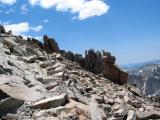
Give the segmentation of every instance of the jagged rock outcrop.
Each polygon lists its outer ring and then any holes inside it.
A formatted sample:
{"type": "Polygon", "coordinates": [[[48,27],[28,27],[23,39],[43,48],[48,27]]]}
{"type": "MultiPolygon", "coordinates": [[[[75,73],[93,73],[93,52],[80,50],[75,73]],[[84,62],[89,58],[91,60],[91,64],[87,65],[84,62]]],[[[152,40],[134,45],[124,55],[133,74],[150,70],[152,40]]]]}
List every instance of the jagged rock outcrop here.
{"type": "Polygon", "coordinates": [[[57,43],[54,39],[50,38],[46,35],[43,37],[44,43],[45,44],[43,44],[39,41],[33,38],[31,39],[32,38],[27,38],[27,40],[28,42],[33,44],[37,47],[38,47],[43,50],[47,52],[48,53],[52,53],[57,52],[58,54],[59,50],[60,52],[59,47],[57,43]]]}
{"type": "Polygon", "coordinates": [[[44,40],[44,48],[47,53],[59,52],[59,48],[58,45],[54,39],[50,38],[47,38],[49,37],[45,35],[43,38],[44,40]]]}
{"type": "Polygon", "coordinates": [[[116,60],[115,56],[112,56],[110,53],[106,52],[103,51],[103,59],[102,57],[103,61],[103,66],[102,64],[103,69],[102,71],[105,77],[111,80],[120,84],[122,84],[127,83],[128,77],[128,73],[127,73],[123,71],[115,65],[113,64],[115,64],[115,60],[116,60]]]}
{"type": "MultiPolygon", "coordinates": [[[[95,74],[102,74],[107,78],[115,82],[120,84],[124,84],[127,82],[128,78],[128,73],[127,73],[123,71],[115,65],[116,58],[114,57],[116,56],[112,56],[111,53],[103,51],[103,54],[99,51],[96,52],[92,49],[85,51],[85,57],[84,57],[80,54],[75,54],[70,51],[67,52],[63,50],[59,50],[58,44],[56,43],[54,39],[49,38],[46,36],[44,36],[44,46],[42,43],[35,39],[32,39],[32,41],[29,37],[27,41],[33,43],[36,47],[38,47],[43,50],[44,50],[48,53],[52,53],[54,52],[61,53],[63,57],[74,62],[76,62],[80,64],[80,66],[84,68],[84,69],[89,71],[95,74]]],[[[58,57],[61,59],[64,59],[60,57],[58,57]]]]}
{"type": "Polygon", "coordinates": [[[107,78],[115,82],[120,84],[124,84],[127,83],[128,77],[128,73],[127,73],[123,71],[115,65],[116,58],[114,57],[116,56],[112,56],[111,53],[103,51],[103,54],[99,51],[96,52],[92,49],[89,50],[85,52],[85,56],[83,59],[82,55],[75,54],[75,55],[71,52],[65,52],[63,51],[62,53],[64,57],[72,61],[74,61],[80,64],[81,66],[82,67],[87,70],[90,71],[95,74],[102,74],[107,78]]]}
{"type": "MultiPolygon", "coordinates": [[[[135,118],[139,120],[150,119],[159,119],[160,107],[159,103],[156,101],[146,97],[141,93],[139,89],[134,86],[130,85],[121,85],[117,84],[106,78],[101,74],[95,74],[89,71],[84,69],[77,63],[64,58],[60,53],[55,53],[49,54],[44,50],[31,42],[25,40],[19,36],[15,36],[11,35],[10,37],[0,37],[0,119],[7,120],[118,120],[122,120],[126,119],[130,120],[135,118]],[[18,49],[23,46],[25,46],[25,49],[18,49]],[[9,43],[5,44],[6,39],[9,43]],[[18,47],[15,50],[14,47],[18,47]]],[[[115,57],[109,58],[103,60],[108,64],[108,62],[114,66],[115,57]]],[[[91,68],[94,68],[94,62],[91,68]]],[[[87,55],[91,55],[87,53],[87,55]]]]}

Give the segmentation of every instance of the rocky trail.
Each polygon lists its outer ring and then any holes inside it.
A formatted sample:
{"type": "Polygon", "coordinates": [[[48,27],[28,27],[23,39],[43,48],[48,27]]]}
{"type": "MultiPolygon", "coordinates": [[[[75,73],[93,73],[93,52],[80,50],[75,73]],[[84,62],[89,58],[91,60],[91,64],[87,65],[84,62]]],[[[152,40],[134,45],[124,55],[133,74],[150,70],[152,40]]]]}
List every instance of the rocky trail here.
{"type": "Polygon", "coordinates": [[[26,40],[19,36],[15,36],[5,31],[1,25],[0,30],[1,30],[0,45],[0,119],[5,120],[143,120],[160,119],[160,103],[155,99],[146,98],[141,91],[134,86],[126,84],[128,75],[126,72],[120,70],[115,64],[115,57],[106,51],[102,53],[98,52],[97,53],[92,50],[87,51],[84,58],[80,55],[74,54],[71,52],[67,52],[60,50],[55,40],[44,36],[44,44],[40,43],[38,40],[29,38],[26,40]]]}

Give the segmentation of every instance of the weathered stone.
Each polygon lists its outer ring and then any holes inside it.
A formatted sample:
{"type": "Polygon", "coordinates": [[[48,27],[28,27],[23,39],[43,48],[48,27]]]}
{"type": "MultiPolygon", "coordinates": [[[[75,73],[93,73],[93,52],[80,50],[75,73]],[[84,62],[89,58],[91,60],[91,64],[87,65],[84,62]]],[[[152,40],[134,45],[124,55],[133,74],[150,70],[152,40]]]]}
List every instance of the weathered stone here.
{"type": "Polygon", "coordinates": [[[18,115],[16,114],[9,114],[11,113],[7,114],[6,116],[2,117],[3,120],[17,120],[18,119],[18,115]]]}
{"type": "Polygon", "coordinates": [[[54,39],[50,38],[47,38],[49,37],[45,35],[43,38],[44,40],[44,50],[48,53],[59,52],[59,48],[58,45],[54,39]]]}
{"type": "Polygon", "coordinates": [[[0,101],[0,117],[1,117],[7,114],[8,113],[16,112],[16,110],[24,104],[24,100],[21,100],[15,99],[11,97],[10,97],[8,98],[7,98],[3,100],[0,101]]]}
{"type": "Polygon", "coordinates": [[[105,77],[115,82],[120,84],[124,84],[127,83],[128,78],[128,74],[122,71],[116,66],[108,63],[104,63],[103,66],[103,73],[105,77]]]}
{"type": "Polygon", "coordinates": [[[135,111],[131,110],[128,112],[128,115],[127,120],[136,120],[136,115],[135,111]]]}
{"type": "Polygon", "coordinates": [[[90,104],[90,108],[91,116],[92,120],[102,120],[102,117],[99,110],[98,111],[98,107],[96,103],[92,102],[90,104]]]}
{"type": "Polygon", "coordinates": [[[10,50],[10,54],[11,53],[17,54],[21,56],[26,56],[27,55],[26,50],[26,45],[25,44],[23,45],[19,45],[19,41],[20,43],[19,38],[9,37],[5,37],[3,41],[3,45],[6,47],[10,50]]]}
{"type": "Polygon", "coordinates": [[[36,101],[43,98],[43,96],[38,92],[32,89],[27,87],[27,85],[26,87],[23,81],[24,81],[24,80],[20,78],[15,76],[11,76],[3,75],[4,76],[0,76],[1,81],[0,82],[0,90],[7,94],[8,95],[16,99],[27,101],[36,101]]]}
{"type": "Polygon", "coordinates": [[[60,63],[56,63],[56,64],[50,67],[46,68],[47,72],[48,75],[52,75],[57,73],[62,72],[65,70],[66,66],[66,65],[60,63]]]}
{"type": "Polygon", "coordinates": [[[61,54],[57,54],[56,57],[56,59],[62,61],[64,59],[61,54]]]}
{"type": "Polygon", "coordinates": [[[110,113],[112,111],[112,107],[110,105],[102,104],[102,107],[105,113],[110,113]]]}
{"type": "Polygon", "coordinates": [[[49,90],[53,89],[54,88],[59,85],[58,83],[54,82],[55,83],[50,83],[46,85],[46,89],[49,90]]]}
{"type": "Polygon", "coordinates": [[[80,56],[75,55],[71,52],[67,52],[63,51],[62,54],[64,57],[72,61],[78,62],[81,66],[82,67],[89,71],[93,72],[91,73],[99,74],[103,73],[105,77],[117,83],[121,84],[125,84],[127,82],[128,78],[128,73],[125,72],[121,70],[113,64],[115,64],[115,62],[116,58],[110,54],[111,53],[105,52],[103,50],[103,57],[101,53],[101,52],[98,51],[96,52],[92,49],[89,50],[85,52],[85,56],[83,59],[83,57],[79,55],[80,56]]]}
{"type": "Polygon", "coordinates": [[[155,119],[160,119],[160,112],[142,112],[138,111],[137,113],[136,111],[137,118],[138,120],[142,120],[155,119]]]}
{"type": "Polygon", "coordinates": [[[105,101],[103,97],[101,96],[95,96],[95,100],[100,104],[105,103],[105,101]]]}
{"type": "Polygon", "coordinates": [[[110,117],[112,118],[107,118],[107,120],[124,120],[124,117],[118,117],[114,118],[116,117],[110,117]]]}
{"type": "Polygon", "coordinates": [[[136,87],[129,85],[128,88],[134,95],[138,96],[142,96],[142,92],[140,91],[141,90],[136,87]]]}
{"type": "Polygon", "coordinates": [[[115,118],[116,117],[127,116],[128,112],[128,111],[122,108],[120,109],[113,114],[115,118]]]}
{"type": "Polygon", "coordinates": [[[35,55],[29,57],[25,60],[29,63],[33,63],[39,58],[35,55]]]}
{"type": "Polygon", "coordinates": [[[118,104],[114,104],[112,108],[113,109],[116,111],[120,108],[120,105],[118,104]]]}
{"type": "Polygon", "coordinates": [[[37,102],[32,105],[32,108],[37,109],[45,109],[54,108],[60,106],[62,106],[69,102],[69,100],[68,95],[64,94],[59,95],[61,96],[56,96],[49,98],[44,99],[37,102]]]}
{"type": "Polygon", "coordinates": [[[44,48],[44,47],[42,43],[36,39],[32,38],[31,40],[31,38],[27,38],[28,43],[30,43],[36,47],[37,48],[45,49],[44,48]]]}
{"type": "Polygon", "coordinates": [[[144,108],[139,108],[138,111],[143,112],[144,110],[144,108]]]}
{"type": "Polygon", "coordinates": [[[116,60],[115,56],[112,56],[111,53],[103,51],[103,58],[102,56],[103,63],[107,63],[112,64],[114,65],[116,60]]]}
{"type": "Polygon", "coordinates": [[[39,66],[42,68],[46,68],[53,65],[55,62],[55,60],[53,60],[49,61],[39,62],[39,66]]]}

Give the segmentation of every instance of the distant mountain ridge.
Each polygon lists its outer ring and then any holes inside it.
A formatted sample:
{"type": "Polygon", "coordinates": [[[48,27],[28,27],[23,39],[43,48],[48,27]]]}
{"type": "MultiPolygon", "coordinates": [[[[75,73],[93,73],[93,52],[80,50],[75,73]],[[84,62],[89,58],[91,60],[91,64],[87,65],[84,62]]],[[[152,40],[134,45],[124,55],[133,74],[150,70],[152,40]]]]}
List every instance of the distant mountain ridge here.
{"type": "Polygon", "coordinates": [[[127,70],[128,71],[129,70],[133,70],[138,69],[146,65],[151,64],[160,64],[160,59],[156,59],[158,60],[153,60],[145,62],[136,63],[132,63],[119,66],[122,67],[120,68],[127,70]]]}
{"type": "Polygon", "coordinates": [[[153,60],[151,61],[142,63],[126,65],[126,66],[122,68],[129,72],[129,77],[128,84],[133,84],[135,85],[142,90],[144,94],[154,96],[160,96],[160,60],[153,60]]]}

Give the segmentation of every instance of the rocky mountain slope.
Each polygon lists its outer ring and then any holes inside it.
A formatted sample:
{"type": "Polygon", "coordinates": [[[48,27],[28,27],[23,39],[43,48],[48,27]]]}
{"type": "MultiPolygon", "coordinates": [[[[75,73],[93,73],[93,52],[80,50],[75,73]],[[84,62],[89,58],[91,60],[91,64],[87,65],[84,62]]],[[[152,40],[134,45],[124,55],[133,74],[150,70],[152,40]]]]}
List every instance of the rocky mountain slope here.
{"type": "Polygon", "coordinates": [[[86,55],[84,58],[80,55],[74,54],[71,52],[67,52],[60,50],[55,40],[44,36],[44,45],[35,39],[29,39],[25,40],[20,36],[15,36],[5,31],[1,25],[0,30],[0,101],[0,119],[5,120],[137,120],[160,119],[160,105],[156,99],[146,98],[139,89],[134,86],[126,85],[128,74],[120,70],[115,64],[115,57],[107,52],[100,53],[93,50],[86,51],[86,55]]]}
{"type": "Polygon", "coordinates": [[[144,94],[149,95],[156,96],[160,96],[160,64],[147,64],[139,68],[132,70],[129,71],[130,74],[129,77],[128,83],[130,84],[134,84],[142,90],[144,94]]]}

